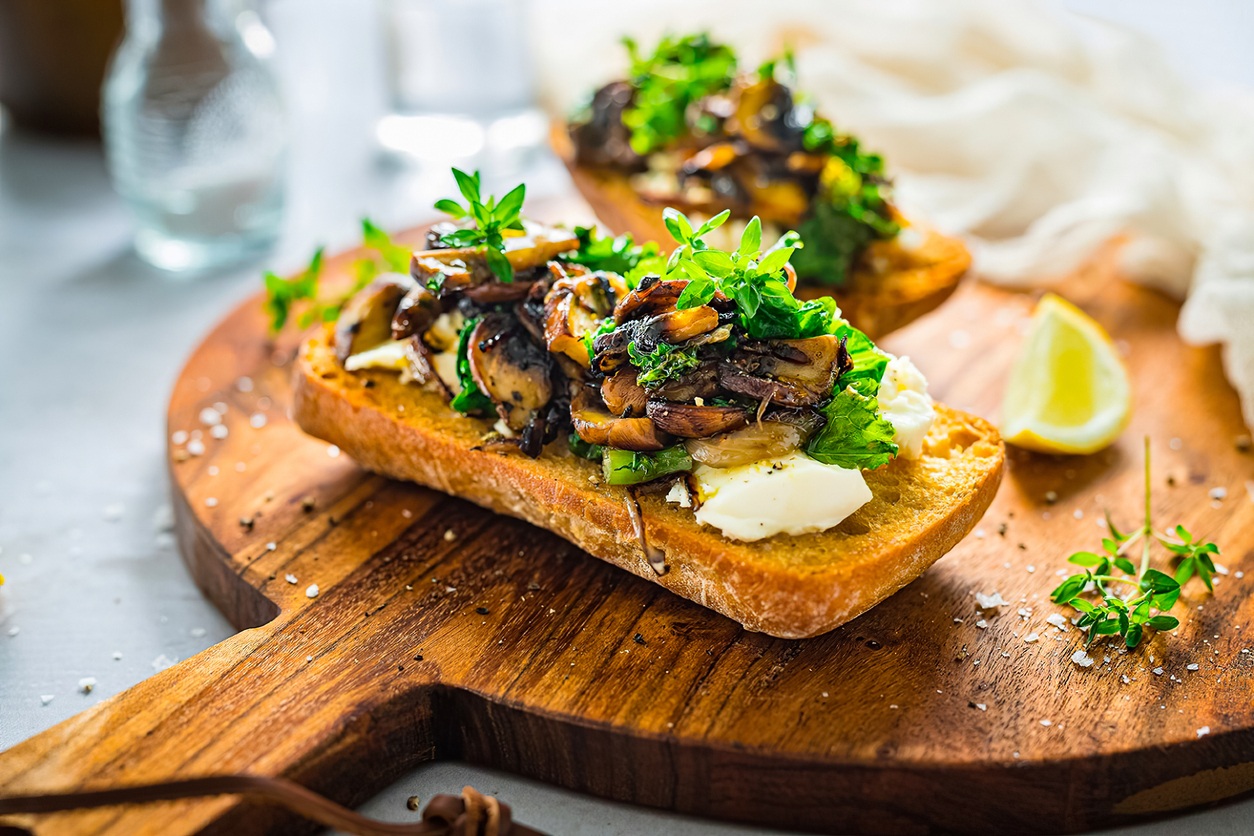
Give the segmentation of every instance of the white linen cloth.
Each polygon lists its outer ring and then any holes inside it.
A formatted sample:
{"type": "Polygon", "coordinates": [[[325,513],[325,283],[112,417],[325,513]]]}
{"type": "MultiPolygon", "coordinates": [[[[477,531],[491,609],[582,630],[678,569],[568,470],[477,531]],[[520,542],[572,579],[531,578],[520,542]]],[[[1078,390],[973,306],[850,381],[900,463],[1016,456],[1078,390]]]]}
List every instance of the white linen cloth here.
{"type": "Polygon", "coordinates": [[[624,74],[627,61],[618,36],[628,33],[649,48],[661,34],[705,30],[737,47],[747,68],[790,43],[797,56],[799,83],[835,123],[885,155],[904,210],[971,242],[981,278],[1011,287],[1046,286],[1078,266],[1114,235],[1128,236],[1121,257],[1125,275],[1186,301],[1177,328],[1192,343],[1223,342],[1226,372],[1241,396],[1246,424],[1254,428],[1254,94],[1193,89],[1174,72],[1155,43],[1135,33],[1021,0],[780,0],[766,3],[743,0],[621,0],[612,4],[570,0],[535,0],[532,40],[547,103],[563,112],[596,85],[624,74]]]}

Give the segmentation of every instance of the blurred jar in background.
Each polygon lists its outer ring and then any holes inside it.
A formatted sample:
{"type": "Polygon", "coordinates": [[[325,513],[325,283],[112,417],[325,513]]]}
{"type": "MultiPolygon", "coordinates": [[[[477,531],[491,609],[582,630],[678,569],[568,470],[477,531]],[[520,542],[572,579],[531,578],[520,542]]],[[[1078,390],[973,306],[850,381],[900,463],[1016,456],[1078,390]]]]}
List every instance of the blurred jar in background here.
{"type": "Polygon", "coordinates": [[[388,63],[387,75],[391,112],[380,121],[376,135],[386,150],[440,167],[453,163],[471,164],[502,173],[528,166],[545,141],[548,122],[536,106],[534,78],[526,37],[527,0],[378,0],[388,63]]]}
{"type": "Polygon", "coordinates": [[[126,35],[114,55],[103,89],[102,114],[107,160],[115,188],[133,210],[137,223],[135,246],[139,255],[154,266],[173,271],[201,271],[256,256],[273,244],[281,227],[287,146],[286,122],[277,85],[268,65],[274,41],[256,13],[235,0],[127,0],[126,35]]]}
{"type": "Polygon", "coordinates": [[[122,0],[0,0],[0,102],[10,110],[16,125],[33,130],[57,133],[95,135],[98,131],[99,95],[106,64],[122,30],[122,0]]]}

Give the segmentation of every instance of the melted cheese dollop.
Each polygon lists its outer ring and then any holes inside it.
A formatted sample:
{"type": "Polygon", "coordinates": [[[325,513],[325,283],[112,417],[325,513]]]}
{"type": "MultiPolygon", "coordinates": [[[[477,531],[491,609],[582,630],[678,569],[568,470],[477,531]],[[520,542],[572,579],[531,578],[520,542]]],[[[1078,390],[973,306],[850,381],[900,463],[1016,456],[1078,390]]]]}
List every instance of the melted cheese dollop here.
{"type": "Polygon", "coordinates": [[[890,359],[885,370],[878,394],[878,400],[882,416],[893,425],[895,432],[894,441],[899,445],[899,455],[908,459],[918,459],[922,453],[923,442],[935,419],[935,410],[932,398],[928,395],[926,379],[908,358],[903,356],[890,359]]]}
{"type": "Polygon", "coordinates": [[[695,513],[697,522],[717,528],[728,538],[745,541],[755,541],[778,534],[797,535],[824,531],[837,525],[873,497],[861,472],[821,463],[798,451],[782,457],[724,469],[698,465],[693,472],[701,504],[695,513]]]}

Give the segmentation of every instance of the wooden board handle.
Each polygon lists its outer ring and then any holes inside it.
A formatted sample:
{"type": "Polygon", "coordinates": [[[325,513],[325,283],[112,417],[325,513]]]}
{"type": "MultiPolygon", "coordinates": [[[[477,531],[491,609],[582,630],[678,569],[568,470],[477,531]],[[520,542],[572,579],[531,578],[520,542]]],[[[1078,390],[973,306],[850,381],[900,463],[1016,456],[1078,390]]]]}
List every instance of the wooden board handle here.
{"type": "MultiPolygon", "coordinates": [[[[366,686],[357,691],[314,686],[333,662],[284,653],[271,642],[284,634],[285,618],[261,627],[247,630],[117,695],[0,754],[0,795],[17,795],[104,788],[210,775],[247,774],[288,778],[349,806],[355,805],[399,772],[435,755],[430,720],[430,688],[406,688],[403,710],[378,710],[398,694],[366,686]],[[381,718],[405,719],[406,728],[377,728],[381,718]],[[380,741],[405,752],[377,758],[380,741]],[[262,693],[251,680],[262,675],[272,687],[262,693]],[[336,780],[354,774],[354,780],[336,780]]],[[[212,825],[231,833],[261,833],[292,824],[295,817],[278,807],[251,805],[232,796],[16,818],[9,822],[42,834],[192,834],[212,825]]]]}

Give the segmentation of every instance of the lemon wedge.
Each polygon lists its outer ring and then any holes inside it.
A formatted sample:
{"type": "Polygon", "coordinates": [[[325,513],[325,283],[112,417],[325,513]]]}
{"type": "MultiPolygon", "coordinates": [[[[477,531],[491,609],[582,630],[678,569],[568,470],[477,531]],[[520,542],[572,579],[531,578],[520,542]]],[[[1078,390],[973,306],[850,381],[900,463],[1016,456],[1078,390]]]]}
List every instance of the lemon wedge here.
{"type": "Polygon", "coordinates": [[[1048,453],[1089,454],[1111,445],[1125,427],[1131,412],[1131,388],[1126,370],[1106,331],[1083,311],[1053,293],[1043,296],[1033,313],[1024,343],[1012,368],[1002,407],[1002,433],[1007,442],[1020,447],[1048,453]]]}

